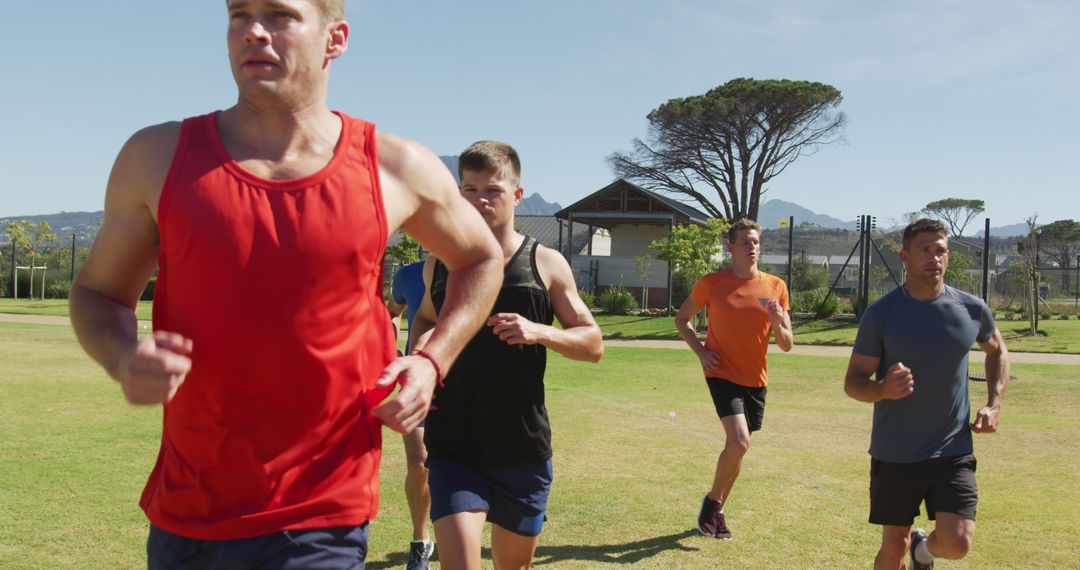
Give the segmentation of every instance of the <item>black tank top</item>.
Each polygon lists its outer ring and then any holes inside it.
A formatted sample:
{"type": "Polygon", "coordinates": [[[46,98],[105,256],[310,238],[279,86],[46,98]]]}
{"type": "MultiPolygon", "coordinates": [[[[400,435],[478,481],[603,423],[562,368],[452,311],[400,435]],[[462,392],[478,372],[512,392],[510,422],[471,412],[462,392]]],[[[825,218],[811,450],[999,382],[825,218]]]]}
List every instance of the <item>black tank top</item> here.
{"type": "MultiPolygon", "coordinates": [[[[524,461],[544,460],[551,457],[551,431],[545,404],[543,380],[546,366],[546,348],[541,345],[508,345],[494,334],[486,323],[467,345],[445,378],[444,386],[436,388],[434,404],[438,408],[427,415],[424,440],[430,457],[476,467],[496,467],[524,461]]],[[[537,240],[527,236],[505,267],[504,280],[492,313],[516,313],[533,322],[552,325],[553,313],[549,295],[536,267],[537,240]]],[[[446,295],[447,268],[436,260],[430,295],[437,313],[441,311],[446,295]]]]}

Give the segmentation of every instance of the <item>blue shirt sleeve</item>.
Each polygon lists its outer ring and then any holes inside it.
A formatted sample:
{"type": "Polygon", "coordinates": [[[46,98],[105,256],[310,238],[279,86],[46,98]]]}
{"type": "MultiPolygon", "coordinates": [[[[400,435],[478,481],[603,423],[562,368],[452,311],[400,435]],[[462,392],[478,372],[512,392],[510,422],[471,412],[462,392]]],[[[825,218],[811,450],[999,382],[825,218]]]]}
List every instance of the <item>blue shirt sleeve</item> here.
{"type": "Polygon", "coordinates": [[[996,324],[991,310],[986,304],[980,301],[981,316],[980,319],[980,328],[976,338],[977,342],[982,343],[987,341],[992,337],[994,332],[996,329],[996,324]]]}
{"type": "Polygon", "coordinates": [[[860,321],[854,345],[853,346],[853,352],[866,356],[879,358],[883,356],[883,346],[880,331],[881,330],[880,323],[879,311],[872,306],[864,312],[860,321]]]}

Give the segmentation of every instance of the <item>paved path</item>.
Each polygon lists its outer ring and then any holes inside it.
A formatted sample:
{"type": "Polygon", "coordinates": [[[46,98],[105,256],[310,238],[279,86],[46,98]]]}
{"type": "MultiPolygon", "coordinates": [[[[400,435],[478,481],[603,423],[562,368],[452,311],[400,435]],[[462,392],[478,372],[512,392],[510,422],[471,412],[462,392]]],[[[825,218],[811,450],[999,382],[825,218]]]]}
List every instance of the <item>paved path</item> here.
{"type": "MultiPolygon", "coordinates": [[[[1010,352],[1010,361],[1014,363],[1057,364],[1080,365],[1080,355],[1069,354],[1010,352]]],[[[635,340],[605,339],[605,347],[621,347],[674,349],[689,350],[682,340],[635,340]]],[[[0,322],[58,325],[70,325],[70,318],[62,316],[28,315],[0,313],[0,322]]],[[[841,346],[796,345],[791,350],[791,354],[819,356],[848,357],[851,352],[851,347],[841,346]]],[[[970,358],[974,362],[981,362],[983,357],[981,352],[973,351],[970,358]]],[[[776,345],[770,345],[770,352],[781,352],[776,345]]],[[[140,325],[150,325],[149,321],[140,321],[140,325]]]]}

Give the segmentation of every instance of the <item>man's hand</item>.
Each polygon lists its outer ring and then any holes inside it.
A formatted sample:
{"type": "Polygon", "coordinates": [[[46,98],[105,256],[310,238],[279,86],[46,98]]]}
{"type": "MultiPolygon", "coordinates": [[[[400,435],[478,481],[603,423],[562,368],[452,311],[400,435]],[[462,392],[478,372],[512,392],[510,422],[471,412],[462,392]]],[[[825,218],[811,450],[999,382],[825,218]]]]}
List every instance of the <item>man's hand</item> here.
{"type": "Polygon", "coordinates": [[[542,341],[545,337],[545,326],[536,324],[516,313],[499,313],[494,315],[487,320],[487,326],[493,327],[493,333],[509,345],[533,345],[542,341]]]}
{"type": "Polygon", "coordinates": [[[971,425],[972,430],[977,433],[992,433],[996,432],[1000,419],[1000,407],[992,406],[985,406],[977,413],[975,421],[971,425]]]}
{"type": "Polygon", "coordinates": [[[131,352],[124,357],[117,370],[117,375],[126,399],[133,405],[151,405],[170,402],[184,381],[191,367],[192,341],[178,334],[164,331],[156,331],[151,335],[139,341],[131,352]]]}
{"type": "Polygon", "coordinates": [[[774,327],[778,326],[778,323],[782,322],[785,312],[783,307],[778,300],[770,300],[767,305],[767,310],[768,316],[774,327]]]}
{"type": "Polygon", "coordinates": [[[396,383],[400,385],[400,389],[394,397],[381,404],[372,410],[372,415],[397,432],[407,434],[417,427],[426,416],[430,407],[435,386],[437,380],[435,367],[426,357],[411,355],[397,358],[388,365],[376,383],[378,387],[389,387],[396,383]]]}
{"type": "Polygon", "coordinates": [[[703,349],[699,355],[698,353],[699,360],[704,371],[707,372],[716,368],[719,364],[719,354],[713,351],[703,349]]]}
{"type": "Polygon", "coordinates": [[[879,383],[882,399],[898,400],[906,397],[912,394],[914,390],[914,380],[910,368],[904,366],[902,362],[898,362],[890,367],[885,378],[879,383]]]}

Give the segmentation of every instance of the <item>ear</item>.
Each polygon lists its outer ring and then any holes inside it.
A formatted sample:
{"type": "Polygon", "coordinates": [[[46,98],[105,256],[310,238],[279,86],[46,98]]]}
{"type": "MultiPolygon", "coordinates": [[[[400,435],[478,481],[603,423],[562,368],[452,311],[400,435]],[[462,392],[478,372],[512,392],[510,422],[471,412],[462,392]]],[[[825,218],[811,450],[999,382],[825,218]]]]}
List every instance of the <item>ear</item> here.
{"type": "Polygon", "coordinates": [[[330,60],[336,59],[346,53],[348,46],[349,26],[347,22],[343,21],[339,21],[329,25],[329,35],[327,45],[327,59],[330,60]]]}
{"type": "Polygon", "coordinates": [[[524,188],[520,186],[515,189],[513,196],[514,196],[514,206],[518,205],[521,201],[523,197],[524,193],[524,188]]]}
{"type": "Polygon", "coordinates": [[[901,248],[899,251],[899,255],[900,259],[903,264],[907,264],[909,259],[909,252],[905,249],[901,248]]]}

